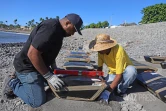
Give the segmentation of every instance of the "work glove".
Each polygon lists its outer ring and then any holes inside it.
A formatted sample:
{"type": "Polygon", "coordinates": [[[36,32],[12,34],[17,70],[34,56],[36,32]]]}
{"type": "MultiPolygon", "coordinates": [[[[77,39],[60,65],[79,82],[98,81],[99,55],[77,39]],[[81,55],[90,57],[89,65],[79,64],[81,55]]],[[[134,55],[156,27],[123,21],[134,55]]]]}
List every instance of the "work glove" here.
{"type": "Polygon", "coordinates": [[[62,88],[64,86],[64,82],[55,75],[53,73],[49,72],[43,75],[43,76],[54,88],[58,90],[62,88]]]}
{"type": "Polygon", "coordinates": [[[100,103],[104,104],[108,104],[108,101],[111,93],[107,90],[106,90],[103,92],[102,93],[99,98],[100,99],[100,103]]]}

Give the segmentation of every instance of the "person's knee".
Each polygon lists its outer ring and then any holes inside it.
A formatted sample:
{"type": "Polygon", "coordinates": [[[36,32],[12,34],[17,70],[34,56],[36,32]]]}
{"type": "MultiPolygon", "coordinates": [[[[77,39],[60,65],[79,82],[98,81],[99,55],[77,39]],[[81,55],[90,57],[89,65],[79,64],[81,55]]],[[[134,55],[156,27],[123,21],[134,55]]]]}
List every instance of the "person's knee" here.
{"type": "Polygon", "coordinates": [[[39,98],[41,99],[36,99],[35,101],[35,99],[30,103],[28,104],[32,107],[35,108],[39,107],[45,103],[46,103],[46,98],[39,98]]]}
{"type": "Polygon", "coordinates": [[[137,71],[135,67],[133,66],[128,66],[125,71],[126,73],[125,77],[126,77],[131,80],[134,79],[134,81],[137,75],[137,71]]]}

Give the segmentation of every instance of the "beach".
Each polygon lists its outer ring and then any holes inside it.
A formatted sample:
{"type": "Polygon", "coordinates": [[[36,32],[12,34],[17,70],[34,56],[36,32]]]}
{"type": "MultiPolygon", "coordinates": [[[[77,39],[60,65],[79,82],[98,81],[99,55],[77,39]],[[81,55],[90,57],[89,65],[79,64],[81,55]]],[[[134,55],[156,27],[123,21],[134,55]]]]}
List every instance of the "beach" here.
{"type": "MultiPolygon", "coordinates": [[[[82,30],[82,36],[76,33],[72,36],[64,39],[62,48],[56,60],[58,68],[61,68],[65,62],[65,58],[70,51],[76,51],[79,47],[83,47],[83,51],[90,53],[90,59],[97,62],[97,53],[90,51],[88,47],[91,40],[93,40],[97,34],[104,33],[108,34],[114,39],[116,39],[119,44],[122,45],[130,57],[139,61],[144,61],[144,55],[149,55],[166,56],[166,22],[157,23],[142,25],[131,26],[125,27],[120,27],[104,29],[86,29],[82,30]]],[[[52,99],[38,109],[41,111],[52,111],[50,110],[62,111],[66,110],[71,111],[78,111],[76,110],[85,111],[104,111],[108,110],[110,111],[114,109],[119,109],[122,111],[165,111],[166,107],[166,104],[156,98],[155,101],[146,101],[142,99],[139,101],[134,100],[132,101],[126,100],[122,98],[115,97],[115,102],[112,103],[112,107],[108,106],[99,105],[98,103],[94,102],[78,101],[64,100],[52,97],[52,99]]],[[[3,81],[6,74],[10,74],[14,71],[13,64],[13,60],[15,55],[20,51],[24,44],[25,43],[1,43],[0,46],[0,90],[2,89],[3,81]]],[[[28,111],[29,109],[28,105],[24,104],[22,100],[18,98],[6,101],[1,100],[0,107],[0,111],[12,111],[10,110],[19,111],[28,111]]],[[[140,88],[141,92],[135,92],[131,94],[141,94],[148,95],[152,96],[152,94],[145,90],[135,82],[137,88],[140,88]]],[[[106,76],[108,69],[104,67],[105,76],[106,76]]],[[[166,76],[165,72],[163,70],[162,75],[166,76]]],[[[130,91],[134,91],[137,89],[131,88],[130,91]]],[[[0,91],[0,98],[2,97],[2,93],[0,91]]]]}

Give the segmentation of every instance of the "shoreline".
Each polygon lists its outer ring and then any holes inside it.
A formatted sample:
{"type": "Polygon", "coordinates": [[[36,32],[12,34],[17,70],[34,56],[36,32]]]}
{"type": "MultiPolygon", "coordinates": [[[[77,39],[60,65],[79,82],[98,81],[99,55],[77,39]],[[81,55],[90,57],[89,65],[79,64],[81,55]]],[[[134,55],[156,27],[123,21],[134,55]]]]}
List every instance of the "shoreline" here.
{"type": "Polygon", "coordinates": [[[0,28],[0,31],[3,32],[9,32],[13,33],[24,34],[28,35],[32,32],[30,31],[17,30],[8,30],[0,28]]]}
{"type": "Polygon", "coordinates": [[[9,47],[18,46],[16,47],[21,46],[22,46],[26,43],[24,42],[19,42],[17,43],[0,43],[0,48],[3,47],[9,47]]]}

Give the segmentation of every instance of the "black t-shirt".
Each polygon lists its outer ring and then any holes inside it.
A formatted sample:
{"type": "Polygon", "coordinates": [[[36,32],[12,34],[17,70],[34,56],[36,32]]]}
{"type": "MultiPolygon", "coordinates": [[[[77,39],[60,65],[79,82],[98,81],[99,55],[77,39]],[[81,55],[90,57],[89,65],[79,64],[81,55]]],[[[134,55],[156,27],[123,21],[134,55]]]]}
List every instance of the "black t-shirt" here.
{"type": "Polygon", "coordinates": [[[31,45],[41,52],[43,52],[42,55],[42,57],[46,66],[49,67],[55,60],[61,48],[63,40],[64,35],[65,37],[65,32],[60,23],[59,20],[55,19],[48,19],[50,20],[46,20],[41,23],[36,27],[34,28],[29,37],[22,50],[15,56],[14,61],[14,66],[16,71],[19,72],[25,73],[30,72],[37,71],[29,59],[27,55],[30,45],[31,45]]]}

